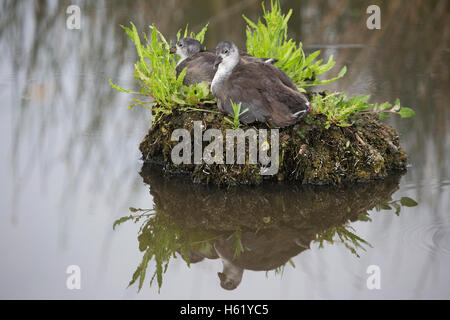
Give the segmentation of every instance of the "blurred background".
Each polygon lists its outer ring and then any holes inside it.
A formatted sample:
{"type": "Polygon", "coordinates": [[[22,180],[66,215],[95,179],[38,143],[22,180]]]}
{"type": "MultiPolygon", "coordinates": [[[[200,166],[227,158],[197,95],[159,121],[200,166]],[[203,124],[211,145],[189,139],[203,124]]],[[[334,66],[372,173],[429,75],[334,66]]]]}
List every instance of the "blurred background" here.
{"type": "Polygon", "coordinates": [[[262,13],[260,0],[201,1],[197,0],[71,1],[0,0],[0,174],[0,298],[57,298],[68,299],[91,298],[195,299],[208,298],[256,299],[351,298],[450,298],[450,156],[450,69],[450,5],[448,0],[405,0],[383,1],[329,0],[280,0],[283,10],[294,9],[289,25],[290,36],[296,41],[302,41],[306,52],[321,49],[323,60],[333,55],[338,65],[326,76],[333,77],[344,64],[349,70],[344,78],[320,90],[337,90],[352,94],[372,94],[371,102],[394,101],[398,96],[404,105],[413,108],[417,115],[409,119],[392,119],[388,122],[399,131],[401,143],[409,156],[409,171],[402,179],[394,198],[408,196],[419,202],[418,206],[402,211],[402,215],[372,213],[372,223],[357,223],[353,225],[358,234],[373,245],[357,259],[340,246],[311,249],[294,258],[296,268],[287,267],[283,275],[267,275],[263,272],[248,272],[239,289],[229,292],[220,288],[216,273],[222,269],[218,261],[208,261],[188,268],[180,258],[169,266],[162,292],[146,284],[141,292],[126,286],[141,258],[136,239],[139,225],[122,225],[119,231],[112,231],[113,220],[128,214],[128,207],[152,208],[153,200],[139,173],[141,166],[138,145],[150,126],[151,117],[148,110],[137,108],[127,110],[131,97],[113,90],[108,83],[108,78],[123,87],[132,89],[138,87],[133,78],[133,67],[137,57],[134,46],[120,26],[134,22],[139,31],[148,33],[150,24],[155,24],[167,38],[174,40],[178,30],[187,24],[196,32],[209,22],[205,45],[210,49],[226,38],[245,48],[245,24],[242,13],[254,21],[262,13]],[[365,285],[366,269],[369,264],[379,265],[382,272],[382,290],[368,290],[365,285]],[[66,289],[66,267],[72,264],[80,265],[82,272],[82,290],[66,289]],[[368,30],[366,8],[373,3],[381,7],[381,30],[368,30]],[[81,30],[66,29],[67,8],[72,3],[81,8],[81,30]]]}

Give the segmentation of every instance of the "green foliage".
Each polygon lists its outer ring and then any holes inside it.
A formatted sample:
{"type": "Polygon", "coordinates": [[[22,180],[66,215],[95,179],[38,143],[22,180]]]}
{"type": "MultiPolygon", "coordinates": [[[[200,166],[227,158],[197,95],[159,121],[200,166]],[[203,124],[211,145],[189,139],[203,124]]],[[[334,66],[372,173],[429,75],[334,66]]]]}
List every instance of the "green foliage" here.
{"type": "Polygon", "coordinates": [[[183,35],[181,29],[178,31],[177,36],[177,41],[181,39],[182,38],[190,37],[195,39],[202,43],[204,42],[204,39],[209,23],[205,26],[204,26],[200,32],[196,34],[193,32],[189,32],[188,29],[188,24],[186,27],[183,33],[183,35]]]}
{"type": "MultiPolygon", "coordinates": [[[[163,113],[171,113],[171,109],[177,107],[184,107],[188,108],[194,106],[207,103],[215,103],[214,99],[209,90],[209,84],[204,83],[188,86],[183,85],[183,81],[185,74],[185,70],[177,77],[175,68],[176,64],[174,55],[170,54],[170,45],[161,33],[157,30],[155,26],[150,26],[151,32],[149,40],[144,34],[144,43],[142,43],[136,28],[132,22],[130,28],[123,26],[122,27],[134,43],[136,47],[139,59],[135,65],[135,78],[139,84],[140,88],[139,92],[124,89],[114,84],[110,81],[111,86],[115,89],[121,92],[143,95],[149,97],[150,101],[145,101],[138,99],[134,99],[134,103],[129,106],[129,108],[139,105],[152,109],[154,116],[154,122],[163,113]],[[153,107],[149,107],[151,103],[154,103],[153,107]]],[[[198,34],[190,33],[190,35],[202,42],[207,29],[206,25],[198,34]]],[[[187,27],[184,34],[188,33],[187,27]]],[[[180,30],[178,36],[182,33],[180,30]]]]}
{"type": "Polygon", "coordinates": [[[326,128],[329,128],[333,124],[343,127],[347,127],[352,125],[351,116],[357,113],[369,113],[376,114],[382,118],[388,118],[390,114],[397,114],[404,118],[410,117],[415,115],[414,110],[401,106],[398,98],[393,106],[387,102],[379,104],[377,103],[373,104],[369,103],[370,95],[362,95],[354,96],[349,98],[344,93],[336,93],[325,95],[318,94],[313,96],[311,103],[313,110],[318,113],[323,114],[327,117],[326,128]]]}
{"type": "Polygon", "coordinates": [[[316,61],[321,51],[315,51],[307,57],[302,48],[302,42],[296,44],[292,39],[288,39],[287,29],[287,25],[292,13],[292,8],[285,16],[281,11],[279,0],[271,0],[271,10],[268,12],[262,3],[263,15],[263,22],[260,18],[256,24],[243,15],[243,17],[248,25],[246,31],[247,40],[246,43],[248,53],[257,57],[264,57],[275,58],[279,60],[275,65],[285,72],[302,91],[304,87],[328,84],[344,76],[346,72],[346,67],[343,67],[335,78],[324,80],[317,79],[317,77],[331,70],[334,66],[333,56],[330,57],[327,63],[323,63],[322,58],[316,61]]]}
{"type": "MultiPolygon", "coordinates": [[[[205,112],[207,110],[195,107],[205,104],[214,104],[215,100],[210,91],[209,84],[205,82],[189,86],[183,85],[186,69],[177,78],[175,56],[169,53],[170,45],[165,38],[154,26],[150,26],[150,40],[146,35],[141,39],[135,26],[132,22],[130,27],[121,26],[135,44],[139,59],[135,65],[135,76],[141,88],[137,91],[123,89],[109,80],[111,87],[121,92],[144,96],[144,99],[134,98],[129,108],[139,105],[150,109],[153,114],[153,122],[157,121],[161,115],[171,113],[174,108],[193,111],[205,112]]],[[[282,13],[279,0],[271,0],[271,10],[267,10],[262,2],[263,16],[256,24],[244,16],[247,26],[246,32],[248,53],[258,57],[274,58],[278,59],[276,65],[290,77],[301,91],[305,91],[305,87],[328,84],[344,76],[347,67],[342,68],[336,77],[329,79],[321,80],[317,78],[330,70],[335,66],[332,55],[325,64],[319,57],[321,51],[315,51],[307,57],[303,51],[301,42],[297,43],[288,38],[288,22],[292,15],[292,9],[286,14],[282,13]]],[[[386,102],[381,104],[368,104],[369,96],[365,95],[348,98],[345,94],[336,93],[325,96],[317,95],[310,101],[315,112],[324,114],[327,118],[326,128],[333,124],[344,127],[353,125],[351,118],[353,114],[361,112],[378,114],[382,119],[388,117],[391,113],[400,115],[403,119],[415,115],[414,111],[409,108],[401,107],[398,100],[392,105],[386,102]]],[[[241,111],[241,104],[232,103],[234,114],[230,117],[225,117],[226,122],[231,124],[233,129],[238,129],[241,125],[238,118],[248,110],[241,111]]],[[[208,26],[207,24],[199,33],[189,32],[188,26],[183,30],[178,30],[177,39],[188,36],[196,39],[203,43],[208,26]]]]}
{"type": "Polygon", "coordinates": [[[241,103],[239,103],[237,104],[230,100],[233,110],[233,118],[225,117],[224,120],[231,124],[233,129],[236,130],[240,128],[241,124],[239,118],[249,110],[247,109],[246,109],[241,112],[241,103]]]}

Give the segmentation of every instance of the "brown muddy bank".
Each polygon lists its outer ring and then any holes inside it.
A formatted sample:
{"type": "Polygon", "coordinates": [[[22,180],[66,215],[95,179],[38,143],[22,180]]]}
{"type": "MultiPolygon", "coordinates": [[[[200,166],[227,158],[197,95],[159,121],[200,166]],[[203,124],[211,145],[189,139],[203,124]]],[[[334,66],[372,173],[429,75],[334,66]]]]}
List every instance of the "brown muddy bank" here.
{"type": "MultiPolygon", "coordinates": [[[[232,165],[224,164],[185,164],[175,165],[171,159],[172,148],[179,143],[170,139],[174,129],[185,128],[193,135],[194,121],[202,121],[202,131],[212,128],[221,130],[225,138],[225,130],[230,129],[230,124],[225,121],[223,114],[195,111],[182,111],[174,109],[171,114],[161,116],[150,129],[140,146],[144,162],[159,165],[166,175],[188,175],[193,182],[225,186],[238,185],[257,185],[266,180],[277,181],[296,181],[303,184],[338,184],[345,182],[367,181],[386,177],[391,171],[406,169],[407,156],[400,146],[398,132],[381,121],[378,117],[368,114],[359,114],[354,117],[352,127],[340,127],[333,125],[326,130],[325,125],[326,118],[322,115],[313,112],[296,125],[279,130],[279,168],[277,174],[270,176],[262,176],[260,172],[261,166],[257,164],[232,165]]],[[[244,125],[240,128],[245,131],[250,128],[259,129],[268,129],[267,124],[257,123],[250,126],[244,125]]],[[[208,110],[218,110],[209,106],[208,110]]],[[[203,148],[210,143],[204,142],[203,148]]]]}

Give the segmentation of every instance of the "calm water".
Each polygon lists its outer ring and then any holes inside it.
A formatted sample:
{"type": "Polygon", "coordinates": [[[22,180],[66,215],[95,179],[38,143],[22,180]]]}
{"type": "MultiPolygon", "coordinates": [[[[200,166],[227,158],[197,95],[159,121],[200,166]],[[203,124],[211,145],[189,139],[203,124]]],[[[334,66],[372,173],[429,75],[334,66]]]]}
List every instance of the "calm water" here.
{"type": "Polygon", "coordinates": [[[393,119],[389,122],[399,130],[403,147],[409,155],[409,168],[406,174],[368,184],[333,188],[294,186],[268,186],[226,192],[162,178],[156,173],[142,168],[138,146],[150,124],[150,113],[141,109],[126,110],[131,97],[113,91],[107,83],[110,78],[122,86],[134,88],[133,65],[136,59],[135,49],[119,26],[133,20],[140,31],[153,22],[165,34],[174,39],[177,30],[187,23],[196,30],[209,21],[206,45],[212,48],[221,39],[232,40],[242,47],[245,43],[243,13],[254,20],[260,12],[260,1],[137,1],[132,4],[122,1],[72,1],[82,8],[82,25],[79,31],[66,30],[66,3],[59,1],[2,1],[0,6],[0,138],[2,148],[0,162],[0,298],[55,298],[196,299],[209,298],[239,299],[398,298],[450,298],[450,115],[448,103],[450,96],[450,10],[448,1],[391,1],[382,7],[382,30],[370,31],[365,26],[367,1],[282,1],[282,7],[295,9],[290,24],[290,36],[303,42],[307,51],[321,49],[324,59],[333,54],[337,62],[336,71],[346,64],[350,70],[345,78],[327,87],[353,94],[372,94],[372,102],[394,101],[398,96],[404,104],[415,109],[417,116],[407,120],[393,119]],[[126,288],[140,262],[149,242],[156,249],[164,248],[164,241],[184,245],[192,262],[189,268],[179,254],[169,262],[160,290],[156,280],[150,288],[149,282],[156,269],[153,260],[149,264],[143,288],[138,294],[136,285],[126,288]],[[242,275],[242,280],[232,292],[221,288],[218,273],[223,271],[223,260],[231,260],[241,244],[243,250],[226,270],[242,275]],[[81,290],[68,290],[66,269],[70,264],[81,267],[81,290]],[[367,268],[371,265],[380,266],[381,290],[370,290],[366,288],[367,268]],[[139,222],[125,221],[113,230],[114,220],[130,215],[129,207],[151,209],[139,222]],[[351,236],[346,241],[324,242],[334,232],[351,236]],[[351,238],[363,246],[353,252],[351,238]],[[405,197],[412,199],[419,205],[412,205],[405,197]]]}

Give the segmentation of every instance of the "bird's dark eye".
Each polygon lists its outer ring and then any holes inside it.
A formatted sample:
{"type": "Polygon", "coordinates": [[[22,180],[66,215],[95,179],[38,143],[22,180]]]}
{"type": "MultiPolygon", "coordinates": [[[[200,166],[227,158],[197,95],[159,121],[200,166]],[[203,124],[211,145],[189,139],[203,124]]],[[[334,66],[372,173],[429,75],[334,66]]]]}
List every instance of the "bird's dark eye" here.
{"type": "Polygon", "coordinates": [[[225,54],[227,54],[229,52],[226,48],[223,52],[225,54]]]}
{"type": "Polygon", "coordinates": [[[182,43],[177,43],[177,46],[182,47],[183,46],[182,43]]]}

